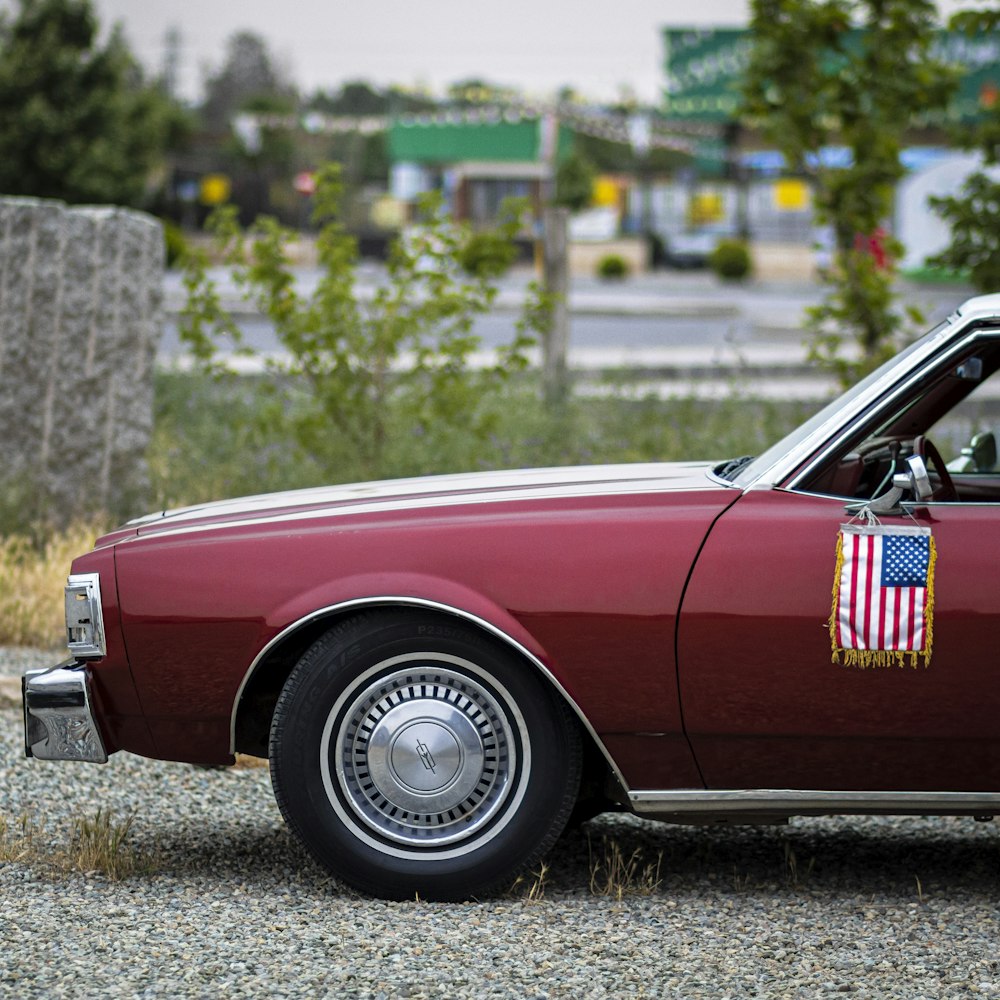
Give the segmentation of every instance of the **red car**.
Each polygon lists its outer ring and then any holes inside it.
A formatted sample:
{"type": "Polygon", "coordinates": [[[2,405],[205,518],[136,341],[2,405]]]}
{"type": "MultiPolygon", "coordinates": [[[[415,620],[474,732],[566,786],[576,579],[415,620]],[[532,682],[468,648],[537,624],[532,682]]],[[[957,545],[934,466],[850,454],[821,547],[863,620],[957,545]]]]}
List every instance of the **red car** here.
{"type": "Polygon", "coordinates": [[[761,456],[718,463],[656,464],[491,473],[333,487],[205,505],[143,517],[106,536],[74,563],[66,594],[70,661],[24,677],[26,753],[44,759],[104,761],[115,750],[206,765],[232,762],[234,752],[268,757],[277,801],[291,827],[323,865],[353,887],[389,898],[461,899],[501,887],[550,849],[571,816],[618,808],[673,822],[742,822],[831,813],[991,815],[1000,810],[1000,697],[995,658],[1000,626],[1000,482],[992,423],[1000,411],[1000,295],[976,299],[761,456]]]}

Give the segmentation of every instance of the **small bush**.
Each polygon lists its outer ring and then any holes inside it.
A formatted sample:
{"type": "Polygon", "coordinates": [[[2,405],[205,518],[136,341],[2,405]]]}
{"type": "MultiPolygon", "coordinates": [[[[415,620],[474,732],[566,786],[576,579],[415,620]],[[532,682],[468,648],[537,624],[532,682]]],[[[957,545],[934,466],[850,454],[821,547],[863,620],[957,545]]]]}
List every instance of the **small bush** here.
{"type": "Polygon", "coordinates": [[[180,227],[171,221],[163,220],[163,227],[166,255],[166,266],[171,269],[177,267],[187,253],[188,249],[187,242],[180,227]]]}
{"type": "Polygon", "coordinates": [[[745,242],[733,239],[724,239],[719,242],[709,257],[709,264],[714,273],[724,280],[737,281],[744,279],[749,275],[752,269],[752,262],[749,250],[745,242]]]}
{"type": "Polygon", "coordinates": [[[597,271],[599,277],[605,280],[621,280],[627,277],[629,273],[629,267],[627,262],[622,256],[615,254],[608,254],[601,259],[598,264],[597,271]]]}
{"type": "Polygon", "coordinates": [[[481,231],[472,234],[459,252],[459,262],[463,270],[468,274],[477,278],[494,279],[504,276],[515,260],[517,255],[517,246],[509,237],[494,231],[481,231]]]}

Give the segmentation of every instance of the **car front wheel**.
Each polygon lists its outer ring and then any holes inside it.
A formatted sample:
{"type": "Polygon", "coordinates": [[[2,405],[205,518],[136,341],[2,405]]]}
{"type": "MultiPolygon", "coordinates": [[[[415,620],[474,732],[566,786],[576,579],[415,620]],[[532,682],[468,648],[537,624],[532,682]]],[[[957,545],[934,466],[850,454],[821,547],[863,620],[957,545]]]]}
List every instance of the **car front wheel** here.
{"type": "Polygon", "coordinates": [[[388,898],[463,899],[510,886],[519,871],[535,863],[559,836],[572,810],[579,784],[581,753],[579,727],[565,704],[524,660],[472,626],[419,612],[365,613],[335,627],[312,646],[295,667],[277,703],[271,728],[270,759],[275,795],[285,819],[318,860],[340,879],[367,893],[388,898]]]}

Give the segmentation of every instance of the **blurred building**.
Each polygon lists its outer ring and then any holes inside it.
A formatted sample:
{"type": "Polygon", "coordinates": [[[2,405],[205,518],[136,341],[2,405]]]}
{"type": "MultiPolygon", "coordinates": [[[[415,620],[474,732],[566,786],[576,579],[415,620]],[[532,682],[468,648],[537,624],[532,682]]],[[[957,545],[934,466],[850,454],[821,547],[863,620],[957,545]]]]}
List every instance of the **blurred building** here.
{"type": "MultiPolygon", "coordinates": [[[[751,237],[766,256],[769,246],[823,244],[823,235],[814,228],[811,191],[806,180],[792,176],[782,156],[744,126],[740,119],[742,81],[751,54],[752,36],[747,28],[664,27],[663,32],[665,86],[662,108],[668,123],[690,134],[694,150],[688,165],[670,184],[659,185],[652,195],[654,228],[669,247],[699,246],[705,232],[740,233],[751,237]]],[[[959,89],[948,110],[938,115],[915,112],[908,147],[902,158],[909,177],[898,189],[895,228],[904,241],[918,241],[905,263],[910,266],[939,246],[943,238],[926,203],[927,193],[944,194],[957,192],[975,159],[952,151],[951,130],[957,125],[972,125],[995,107],[1000,95],[1000,32],[967,35],[941,29],[933,46],[932,57],[962,69],[959,89]],[[920,234],[932,231],[935,238],[925,241],[920,234]]],[[[833,168],[851,154],[846,149],[831,147],[820,152],[818,161],[833,168]]]]}
{"type": "Polygon", "coordinates": [[[410,206],[423,191],[442,190],[454,217],[483,226],[495,220],[501,203],[508,197],[524,197],[537,207],[550,195],[558,163],[571,152],[573,134],[551,114],[528,115],[513,109],[480,108],[432,114],[404,115],[393,120],[389,129],[390,191],[393,197],[410,206]]]}

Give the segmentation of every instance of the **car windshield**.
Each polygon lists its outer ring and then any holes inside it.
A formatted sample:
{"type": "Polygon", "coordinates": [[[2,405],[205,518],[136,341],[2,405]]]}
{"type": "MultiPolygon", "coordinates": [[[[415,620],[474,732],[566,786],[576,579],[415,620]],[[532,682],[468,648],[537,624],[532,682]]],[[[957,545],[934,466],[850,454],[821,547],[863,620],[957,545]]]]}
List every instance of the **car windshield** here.
{"type": "Polygon", "coordinates": [[[808,438],[813,432],[864,392],[907,357],[921,348],[949,324],[945,321],[937,326],[872,372],[862,380],[835,399],[785,437],[778,441],[759,456],[749,461],[727,462],[715,470],[717,475],[741,487],[747,487],[783,456],[808,438]]]}

